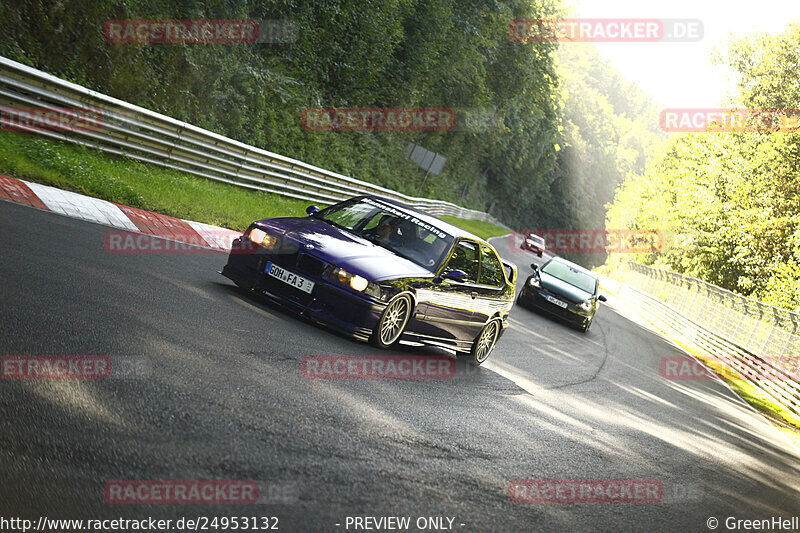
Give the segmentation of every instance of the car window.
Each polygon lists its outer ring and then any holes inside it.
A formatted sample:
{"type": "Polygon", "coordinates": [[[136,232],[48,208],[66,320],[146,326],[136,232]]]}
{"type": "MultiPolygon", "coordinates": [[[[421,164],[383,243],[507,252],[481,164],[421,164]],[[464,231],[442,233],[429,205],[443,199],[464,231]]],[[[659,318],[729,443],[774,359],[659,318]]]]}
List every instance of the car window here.
{"type": "Polygon", "coordinates": [[[594,294],[597,283],[596,278],[579,270],[559,261],[550,261],[542,268],[542,272],[559,279],[584,291],[589,293],[594,294]]]}
{"type": "Polygon", "coordinates": [[[460,241],[456,247],[447,265],[445,271],[456,270],[462,270],[467,274],[467,278],[466,282],[472,283],[476,283],[478,279],[479,269],[478,247],[476,243],[468,241],[460,241]]]}
{"type": "Polygon", "coordinates": [[[386,216],[381,212],[377,210],[377,214],[372,217],[361,229],[364,230],[371,230],[377,227],[379,222],[386,216]]]}
{"type": "Polygon", "coordinates": [[[504,281],[501,264],[495,253],[487,247],[482,245],[481,250],[480,270],[479,281],[480,284],[498,287],[502,285],[504,281]]]}
{"type": "MultiPolygon", "coordinates": [[[[346,202],[320,211],[316,216],[319,218],[333,222],[343,227],[350,229],[356,228],[359,224],[363,224],[365,220],[371,218],[374,214],[379,212],[377,208],[369,204],[358,202],[346,202]]],[[[378,216],[374,216],[376,225],[377,221],[378,216]]]]}
{"type": "Polygon", "coordinates": [[[342,202],[316,213],[315,218],[332,222],[353,232],[419,265],[435,271],[445,258],[455,238],[440,228],[422,220],[413,214],[374,198],[364,198],[342,202]]]}

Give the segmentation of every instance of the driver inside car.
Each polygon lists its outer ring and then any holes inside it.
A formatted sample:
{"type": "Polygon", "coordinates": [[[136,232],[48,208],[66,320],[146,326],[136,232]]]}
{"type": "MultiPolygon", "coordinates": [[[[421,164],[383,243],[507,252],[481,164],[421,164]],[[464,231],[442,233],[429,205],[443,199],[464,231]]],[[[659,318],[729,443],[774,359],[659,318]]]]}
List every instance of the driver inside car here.
{"type": "Polygon", "coordinates": [[[389,244],[393,244],[399,236],[398,231],[398,227],[401,220],[396,217],[384,214],[375,227],[364,231],[364,235],[374,237],[383,242],[389,244]]]}

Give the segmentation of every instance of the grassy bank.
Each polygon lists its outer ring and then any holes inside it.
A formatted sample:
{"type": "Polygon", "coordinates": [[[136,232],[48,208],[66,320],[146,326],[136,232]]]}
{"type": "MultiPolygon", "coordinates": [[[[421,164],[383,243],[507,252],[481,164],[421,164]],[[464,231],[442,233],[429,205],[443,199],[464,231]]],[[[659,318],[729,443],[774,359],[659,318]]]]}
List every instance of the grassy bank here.
{"type": "Polygon", "coordinates": [[[485,239],[492,237],[506,235],[510,231],[488,222],[473,220],[469,220],[448,216],[442,216],[441,218],[472,233],[485,239]]]}
{"type": "MultiPolygon", "coordinates": [[[[249,190],[205,179],[127,158],[115,156],[76,145],[0,130],[0,173],[143,209],[243,231],[253,220],[275,216],[302,216],[311,202],[291,199],[272,194],[249,190]]],[[[484,237],[505,234],[506,230],[488,223],[447,217],[450,222],[484,237]]]]}

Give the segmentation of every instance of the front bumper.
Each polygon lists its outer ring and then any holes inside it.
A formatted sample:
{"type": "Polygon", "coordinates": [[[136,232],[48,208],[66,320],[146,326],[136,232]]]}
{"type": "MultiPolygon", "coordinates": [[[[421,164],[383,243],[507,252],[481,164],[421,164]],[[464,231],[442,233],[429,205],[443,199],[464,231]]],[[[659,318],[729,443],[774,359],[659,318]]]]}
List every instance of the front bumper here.
{"type": "Polygon", "coordinates": [[[305,253],[269,254],[260,250],[255,253],[243,253],[241,240],[236,239],[226,264],[221,273],[233,281],[239,286],[262,295],[285,308],[316,323],[330,327],[360,340],[368,340],[387,304],[369,295],[357,295],[322,275],[328,264],[305,253]],[[315,285],[310,295],[264,273],[267,262],[271,262],[291,272],[299,274],[311,280],[315,285]]]}
{"type": "MultiPolygon", "coordinates": [[[[540,310],[571,324],[577,326],[585,326],[590,322],[594,313],[594,310],[587,311],[580,309],[577,305],[567,302],[567,307],[563,308],[546,300],[546,296],[550,293],[540,288],[535,288],[526,283],[520,292],[519,297],[519,303],[526,307],[530,307],[540,310]]],[[[564,298],[557,295],[550,295],[564,302],[564,298]]]]}
{"type": "Polygon", "coordinates": [[[543,253],[544,249],[536,245],[532,244],[528,244],[527,242],[523,242],[522,247],[523,248],[534,252],[538,254],[539,254],[543,253]]]}

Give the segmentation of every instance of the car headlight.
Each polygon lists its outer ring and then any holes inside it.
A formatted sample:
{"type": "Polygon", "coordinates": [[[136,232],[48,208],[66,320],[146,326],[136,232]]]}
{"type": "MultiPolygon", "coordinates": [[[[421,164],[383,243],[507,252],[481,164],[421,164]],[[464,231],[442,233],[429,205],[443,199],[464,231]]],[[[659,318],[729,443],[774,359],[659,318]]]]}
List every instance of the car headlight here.
{"type": "Polygon", "coordinates": [[[578,306],[579,308],[585,311],[590,311],[592,308],[592,302],[589,300],[585,300],[587,301],[581,302],[578,306]]]}
{"type": "Polygon", "coordinates": [[[273,247],[277,242],[278,238],[269,234],[261,229],[256,227],[251,229],[248,237],[251,241],[255,243],[263,246],[267,248],[273,247]]]}
{"type": "Polygon", "coordinates": [[[362,292],[367,288],[368,284],[368,280],[360,276],[356,275],[350,279],[350,286],[357,291],[362,292]]]}
{"type": "Polygon", "coordinates": [[[332,274],[333,277],[343,284],[347,284],[356,291],[361,292],[365,291],[369,284],[368,280],[363,277],[349,272],[341,268],[335,268],[332,274]]]}
{"type": "Polygon", "coordinates": [[[528,282],[530,286],[537,288],[541,287],[540,281],[539,279],[535,277],[531,277],[528,282]]]}

